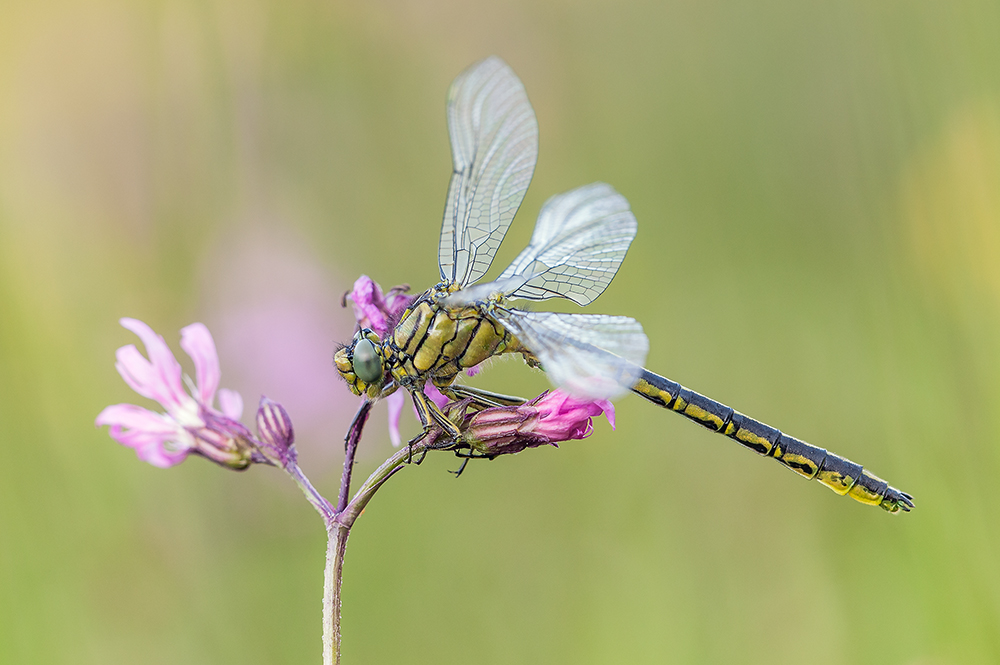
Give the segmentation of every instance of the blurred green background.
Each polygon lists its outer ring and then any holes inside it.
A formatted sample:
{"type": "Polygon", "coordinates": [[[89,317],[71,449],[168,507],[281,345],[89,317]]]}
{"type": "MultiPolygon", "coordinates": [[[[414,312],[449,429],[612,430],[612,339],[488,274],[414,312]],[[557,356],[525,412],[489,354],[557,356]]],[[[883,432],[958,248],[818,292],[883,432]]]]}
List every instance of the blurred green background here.
{"type": "MultiPolygon", "coordinates": [[[[330,352],[352,329],[338,299],[359,274],[421,290],[435,281],[437,234],[451,165],[443,105],[448,84],[464,67],[493,52],[506,59],[523,80],[538,116],[542,149],[534,181],[491,276],[523,247],[545,198],[588,181],[607,180],[630,199],[641,229],[619,276],[590,311],[635,315],[650,333],[650,368],[794,435],[854,459],[917,497],[917,511],[898,518],[844,499],[636,397],[620,401],[617,432],[602,424],[591,439],[471,466],[459,482],[444,473],[458,462],[442,454],[400,474],[379,493],[353,531],[346,564],[343,625],[346,663],[997,663],[1000,655],[1000,214],[1000,3],[982,1],[538,2],[175,2],[3,0],[0,42],[0,663],[318,663],[324,534],[318,517],[287,480],[271,468],[233,474],[196,458],[168,471],[149,467],[92,425],[104,405],[137,400],[113,370],[114,349],[137,340],[115,323],[121,315],[145,319],[177,350],[178,329],[199,319],[216,334],[225,386],[240,389],[250,410],[262,392],[286,404],[298,427],[303,467],[328,496],[337,492],[344,430],[357,400],[334,378],[330,352]]],[[[499,391],[535,395],[546,383],[518,362],[501,362],[476,380],[499,391]]],[[[372,419],[358,471],[362,478],[390,453],[381,406],[372,419]]]]}

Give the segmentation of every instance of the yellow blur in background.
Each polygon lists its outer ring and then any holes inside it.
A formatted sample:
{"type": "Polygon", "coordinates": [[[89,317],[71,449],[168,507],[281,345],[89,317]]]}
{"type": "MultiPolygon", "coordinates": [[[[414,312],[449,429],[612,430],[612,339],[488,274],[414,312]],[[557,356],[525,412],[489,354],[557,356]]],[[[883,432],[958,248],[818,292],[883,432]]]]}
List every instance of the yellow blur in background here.
{"type": "MultiPolygon", "coordinates": [[[[0,21],[0,663],[318,663],[324,535],[321,522],[291,483],[271,468],[232,474],[196,458],[166,472],[142,463],[92,424],[106,404],[140,401],[114,372],[114,349],[137,340],[116,322],[127,315],[149,322],[177,350],[179,328],[202,320],[217,337],[225,387],[239,389],[250,411],[262,393],[285,404],[296,424],[302,466],[328,497],[337,492],[343,435],[357,401],[335,377],[331,352],[353,332],[339,298],[363,272],[387,287],[408,281],[418,292],[436,281],[437,235],[451,167],[443,102],[450,79],[485,55],[500,54],[523,80],[540,122],[540,158],[532,185],[491,276],[527,243],[538,208],[548,196],[588,182],[606,180],[630,199],[640,231],[616,281],[588,311],[636,316],[650,335],[650,368],[790,434],[853,459],[916,497],[916,511],[897,517],[854,503],[634,397],[619,402],[617,432],[601,424],[592,438],[471,466],[458,482],[444,472],[458,463],[443,453],[394,477],[371,503],[349,542],[344,585],[344,657],[346,663],[850,663],[959,664],[1000,662],[1000,12],[997,2],[696,2],[174,2],[5,0],[0,21]]],[[[518,362],[497,362],[475,382],[503,393],[536,395],[547,382],[518,362]]],[[[380,406],[364,439],[357,475],[364,476],[391,453],[380,406]]]]}

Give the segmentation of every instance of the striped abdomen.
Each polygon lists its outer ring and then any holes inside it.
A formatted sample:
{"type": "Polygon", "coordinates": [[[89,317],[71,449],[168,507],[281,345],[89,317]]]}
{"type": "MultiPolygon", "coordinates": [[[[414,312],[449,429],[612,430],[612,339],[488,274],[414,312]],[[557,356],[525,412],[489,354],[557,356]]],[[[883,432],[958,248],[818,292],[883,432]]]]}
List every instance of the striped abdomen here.
{"type": "Polygon", "coordinates": [[[847,495],[865,504],[877,505],[891,513],[908,512],[914,505],[910,495],[890,486],[883,480],[865,470],[861,465],[787,435],[774,428],[746,416],[729,407],[687,389],[676,383],[644,369],[632,390],[651,402],[672,410],[712,430],[723,434],[759,454],[773,458],[808,479],[815,478],[838,494],[847,495]]]}

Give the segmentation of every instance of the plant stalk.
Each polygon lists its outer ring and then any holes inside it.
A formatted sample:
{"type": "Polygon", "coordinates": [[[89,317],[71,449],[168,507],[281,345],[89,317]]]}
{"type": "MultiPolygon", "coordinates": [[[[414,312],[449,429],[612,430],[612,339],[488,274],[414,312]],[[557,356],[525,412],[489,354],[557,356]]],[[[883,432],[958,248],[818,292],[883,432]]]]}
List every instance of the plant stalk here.
{"type": "MultiPolygon", "coordinates": [[[[422,454],[428,447],[424,444],[414,444],[412,450],[403,448],[388,459],[368,478],[349,503],[327,523],[328,545],[324,584],[323,619],[323,665],[341,665],[341,596],[343,565],[350,529],[376,491],[391,477],[406,466],[406,460],[413,454],[422,454]]],[[[341,495],[346,496],[347,492],[342,484],[341,495]]],[[[344,478],[349,481],[349,474],[345,472],[344,478]]]]}
{"type": "Polygon", "coordinates": [[[324,579],[323,618],[323,665],[341,665],[341,596],[343,563],[350,529],[334,521],[327,526],[328,542],[324,579]]]}
{"type": "Polygon", "coordinates": [[[423,442],[401,448],[372,473],[350,501],[350,484],[357,448],[372,405],[370,401],[364,400],[358,410],[345,437],[345,454],[344,467],[336,509],[320,495],[294,461],[285,462],[284,469],[300,487],[306,497],[323,518],[328,540],[324,576],[323,611],[323,665],[341,665],[341,595],[344,559],[349,535],[354,523],[375,493],[385,482],[409,463],[414,455],[423,455],[429,446],[423,442]]]}

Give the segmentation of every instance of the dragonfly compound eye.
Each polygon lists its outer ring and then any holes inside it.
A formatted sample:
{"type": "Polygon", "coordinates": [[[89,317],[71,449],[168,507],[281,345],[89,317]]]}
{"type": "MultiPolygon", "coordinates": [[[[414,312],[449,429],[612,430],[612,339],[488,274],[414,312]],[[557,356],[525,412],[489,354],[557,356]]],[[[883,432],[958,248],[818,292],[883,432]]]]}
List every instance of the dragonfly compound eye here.
{"type": "Polygon", "coordinates": [[[353,360],[352,360],[354,371],[358,378],[367,383],[376,383],[381,379],[383,372],[381,359],[377,353],[374,345],[368,338],[362,338],[355,344],[353,352],[353,360]]]}

